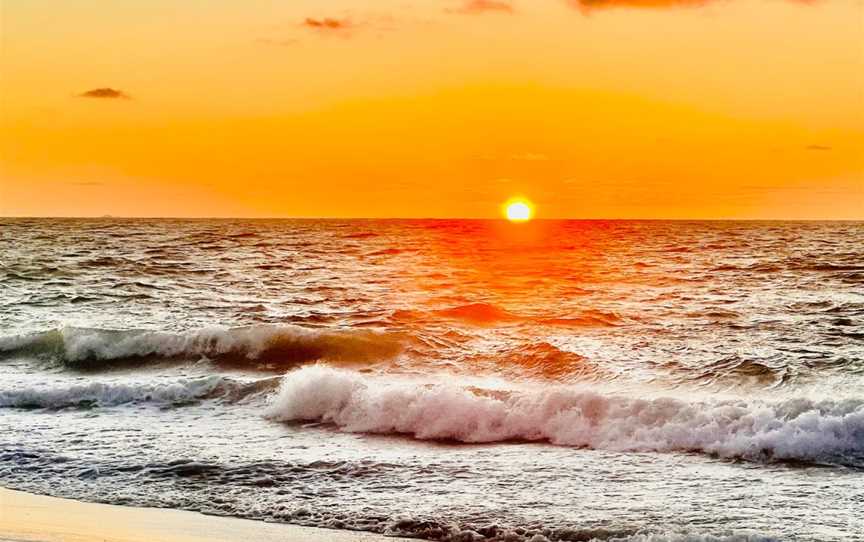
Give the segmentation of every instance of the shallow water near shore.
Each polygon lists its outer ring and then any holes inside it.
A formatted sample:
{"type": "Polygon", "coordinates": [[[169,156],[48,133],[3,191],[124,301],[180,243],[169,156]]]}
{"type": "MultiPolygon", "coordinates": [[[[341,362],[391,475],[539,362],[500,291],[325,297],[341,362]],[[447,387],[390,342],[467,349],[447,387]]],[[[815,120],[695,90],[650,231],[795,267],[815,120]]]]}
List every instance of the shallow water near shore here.
{"type": "Polygon", "coordinates": [[[180,508],[248,518],[446,540],[705,540],[864,540],[864,326],[864,223],[597,221],[536,221],[522,225],[491,221],[139,220],[3,219],[0,230],[0,486],[97,502],[180,508]]]}

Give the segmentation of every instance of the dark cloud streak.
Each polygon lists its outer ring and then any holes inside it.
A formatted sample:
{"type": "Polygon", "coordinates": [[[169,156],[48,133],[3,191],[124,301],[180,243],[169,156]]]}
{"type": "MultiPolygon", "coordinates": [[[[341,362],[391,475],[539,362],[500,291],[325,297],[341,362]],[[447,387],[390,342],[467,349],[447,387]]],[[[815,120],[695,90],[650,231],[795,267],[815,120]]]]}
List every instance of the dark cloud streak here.
{"type": "Polygon", "coordinates": [[[308,17],[303,21],[302,26],[315,30],[325,32],[339,32],[351,29],[357,26],[347,19],[323,18],[314,18],[308,17]]]}
{"type": "Polygon", "coordinates": [[[108,87],[104,87],[100,88],[97,88],[86,91],[77,95],[79,97],[97,99],[131,99],[131,96],[124,91],[108,87]]]}

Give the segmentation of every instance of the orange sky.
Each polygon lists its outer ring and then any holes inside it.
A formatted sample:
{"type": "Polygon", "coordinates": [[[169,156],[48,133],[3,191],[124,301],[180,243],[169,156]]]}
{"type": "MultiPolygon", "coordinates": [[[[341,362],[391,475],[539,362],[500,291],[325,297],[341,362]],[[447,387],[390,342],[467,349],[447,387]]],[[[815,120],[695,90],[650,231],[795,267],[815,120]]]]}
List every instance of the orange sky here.
{"type": "Polygon", "coordinates": [[[494,217],[507,198],[521,194],[537,203],[537,217],[680,218],[819,218],[864,219],[864,3],[860,0],[331,0],[212,0],[191,3],[168,0],[1,0],[0,70],[0,216],[275,216],[494,217]]]}

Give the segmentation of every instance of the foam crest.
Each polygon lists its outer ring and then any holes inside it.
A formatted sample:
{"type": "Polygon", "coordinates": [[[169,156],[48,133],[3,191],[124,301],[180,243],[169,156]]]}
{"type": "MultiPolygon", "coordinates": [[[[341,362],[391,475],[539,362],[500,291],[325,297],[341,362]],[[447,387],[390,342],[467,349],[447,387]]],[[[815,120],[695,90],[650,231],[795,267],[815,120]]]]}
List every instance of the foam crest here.
{"type": "Polygon", "coordinates": [[[39,408],[104,407],[143,402],[160,404],[177,405],[207,399],[221,398],[230,402],[238,401],[253,395],[273,390],[277,384],[276,379],[265,379],[249,382],[243,382],[220,376],[214,376],[163,383],[90,382],[76,385],[57,387],[38,386],[26,387],[17,387],[11,390],[0,390],[0,408],[39,408]]]}
{"type": "Polygon", "coordinates": [[[258,325],[238,328],[210,327],[181,333],[135,330],[111,330],[68,327],[36,334],[0,337],[0,355],[30,355],[51,358],[79,368],[99,368],[102,362],[146,358],[169,359],[195,359],[206,358],[232,362],[255,361],[285,367],[298,363],[317,360],[344,361],[371,361],[393,357],[401,351],[402,341],[400,336],[363,329],[354,330],[312,329],[289,325],[258,325]]]}
{"type": "Polygon", "coordinates": [[[597,393],[583,387],[560,386],[504,392],[489,392],[451,382],[431,384],[366,376],[350,371],[312,365],[288,373],[265,415],[281,421],[311,420],[331,423],[348,432],[407,434],[419,439],[451,440],[469,443],[497,442],[515,440],[544,441],[558,445],[627,452],[698,452],[722,457],[755,460],[788,460],[837,462],[859,464],[864,460],[864,400],[820,401],[793,399],[774,402],[755,400],[726,400],[686,401],[670,398],[645,399],[597,393]]]}

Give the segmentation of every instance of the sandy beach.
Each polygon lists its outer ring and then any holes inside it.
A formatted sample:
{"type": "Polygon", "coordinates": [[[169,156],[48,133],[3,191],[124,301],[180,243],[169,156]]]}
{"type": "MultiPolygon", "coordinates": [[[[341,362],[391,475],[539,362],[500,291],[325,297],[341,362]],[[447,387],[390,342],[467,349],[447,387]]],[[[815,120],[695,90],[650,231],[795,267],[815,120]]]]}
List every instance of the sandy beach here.
{"type": "Polygon", "coordinates": [[[365,542],[401,540],[372,534],[305,527],[206,515],[182,510],[129,507],[78,502],[73,500],[41,496],[0,488],[0,541],[10,542],[150,542],[157,540],[164,542],[231,542],[239,540],[250,542],[293,541],[316,542],[365,542]]]}

